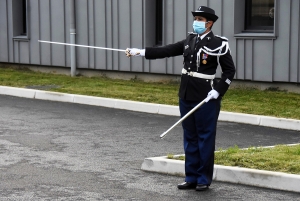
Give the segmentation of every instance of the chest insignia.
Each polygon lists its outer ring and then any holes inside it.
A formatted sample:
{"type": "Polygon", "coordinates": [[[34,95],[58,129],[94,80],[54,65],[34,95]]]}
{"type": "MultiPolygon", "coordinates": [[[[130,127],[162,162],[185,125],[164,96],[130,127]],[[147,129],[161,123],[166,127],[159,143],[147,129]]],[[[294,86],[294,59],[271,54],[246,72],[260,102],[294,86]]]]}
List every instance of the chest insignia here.
{"type": "Polygon", "coordinates": [[[205,64],[203,65],[207,64],[207,62],[208,54],[204,53],[202,55],[202,64],[205,64]]]}

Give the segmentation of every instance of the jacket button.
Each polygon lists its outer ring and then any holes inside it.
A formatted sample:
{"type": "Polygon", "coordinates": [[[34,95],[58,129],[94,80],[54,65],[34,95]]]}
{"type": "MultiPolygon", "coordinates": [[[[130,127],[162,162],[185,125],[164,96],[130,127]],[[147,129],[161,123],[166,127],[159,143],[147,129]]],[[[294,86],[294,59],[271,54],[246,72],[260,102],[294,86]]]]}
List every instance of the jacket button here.
{"type": "Polygon", "coordinates": [[[192,61],[189,62],[192,63],[192,61]]]}
{"type": "Polygon", "coordinates": [[[190,70],[190,68],[187,69],[190,70]]]}
{"type": "Polygon", "coordinates": [[[193,57],[193,55],[190,56],[193,57]]]}

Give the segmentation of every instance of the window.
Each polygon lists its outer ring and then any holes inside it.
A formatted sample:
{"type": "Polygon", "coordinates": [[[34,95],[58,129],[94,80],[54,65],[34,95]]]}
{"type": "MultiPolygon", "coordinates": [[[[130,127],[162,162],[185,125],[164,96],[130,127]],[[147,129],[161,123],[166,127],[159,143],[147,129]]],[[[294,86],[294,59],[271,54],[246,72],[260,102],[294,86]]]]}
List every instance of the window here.
{"type": "Polygon", "coordinates": [[[163,43],[163,14],[164,0],[150,0],[148,1],[143,1],[144,3],[144,31],[145,37],[144,35],[145,42],[144,46],[148,46],[150,47],[157,46],[161,46],[163,43]]]}
{"type": "Polygon", "coordinates": [[[246,12],[245,21],[245,30],[242,32],[250,32],[273,33],[274,31],[274,23],[275,9],[275,5],[274,0],[246,0],[245,7],[246,7],[245,14],[246,12]]]}
{"type": "Polygon", "coordinates": [[[162,32],[163,28],[163,0],[156,0],[156,45],[162,45],[163,36],[162,32]]]}
{"type": "Polygon", "coordinates": [[[27,0],[14,0],[12,1],[13,7],[12,5],[13,11],[12,9],[13,17],[13,25],[14,23],[13,30],[13,36],[14,40],[27,40],[28,38],[28,5],[27,0]]]}

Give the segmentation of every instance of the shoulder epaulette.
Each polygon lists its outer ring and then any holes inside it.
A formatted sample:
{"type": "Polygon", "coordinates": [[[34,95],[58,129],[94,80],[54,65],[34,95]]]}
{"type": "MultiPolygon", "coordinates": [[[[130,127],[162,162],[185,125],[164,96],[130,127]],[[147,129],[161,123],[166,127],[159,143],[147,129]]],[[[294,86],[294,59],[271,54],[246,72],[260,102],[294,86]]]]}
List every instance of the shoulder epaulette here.
{"type": "Polygon", "coordinates": [[[228,38],[224,37],[225,36],[221,36],[215,35],[215,37],[217,37],[223,40],[224,41],[228,41],[228,38]]]}
{"type": "Polygon", "coordinates": [[[193,32],[188,32],[189,35],[193,35],[191,34],[196,35],[198,34],[193,32]]]}

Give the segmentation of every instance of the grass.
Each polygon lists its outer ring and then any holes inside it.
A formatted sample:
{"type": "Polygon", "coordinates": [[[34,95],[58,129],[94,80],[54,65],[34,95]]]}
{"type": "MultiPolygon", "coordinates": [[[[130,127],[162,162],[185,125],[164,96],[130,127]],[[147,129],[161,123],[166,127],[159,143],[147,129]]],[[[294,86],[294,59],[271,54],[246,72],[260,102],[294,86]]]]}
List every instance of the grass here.
{"type": "Polygon", "coordinates": [[[27,69],[19,70],[4,68],[0,68],[0,85],[7,86],[29,88],[41,88],[41,86],[45,86],[46,91],[51,91],[76,94],[104,97],[138,101],[145,102],[155,103],[176,105],[178,101],[177,95],[178,83],[146,83],[135,79],[131,80],[125,80],[111,79],[103,77],[94,77],[90,78],[81,76],[77,77],[72,77],[64,75],[60,75],[45,73],[34,72],[27,69]]]}
{"type": "MultiPolygon", "coordinates": [[[[71,76],[35,72],[25,69],[0,68],[0,85],[18,87],[43,89],[43,90],[68,93],[104,97],[121,99],[145,102],[173,105],[178,105],[178,93],[179,83],[170,82],[158,83],[149,83],[134,79],[130,80],[125,80],[111,79],[103,77],[94,77],[90,78],[81,76],[77,77],[69,77],[71,76]]],[[[284,92],[285,91],[267,90],[263,91],[249,88],[249,89],[229,89],[223,98],[222,105],[222,111],[238,112],[242,113],[262,115],[286,118],[300,119],[300,94],[284,92]]]]}
{"type": "MultiPolygon", "coordinates": [[[[228,166],[235,166],[249,168],[287,173],[294,174],[300,174],[300,145],[289,146],[285,145],[278,145],[273,148],[253,147],[246,149],[240,149],[236,146],[224,150],[222,149],[218,150],[215,154],[215,164],[223,165],[228,166]]],[[[176,157],[172,154],[168,154],[166,158],[181,160],[185,160],[184,156],[176,157]]]]}

